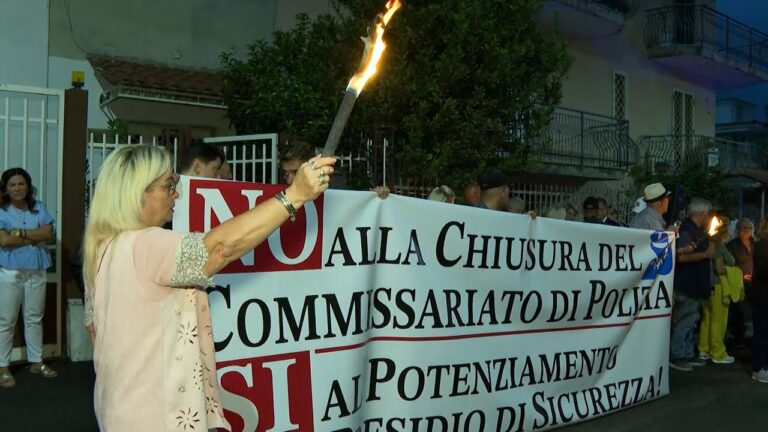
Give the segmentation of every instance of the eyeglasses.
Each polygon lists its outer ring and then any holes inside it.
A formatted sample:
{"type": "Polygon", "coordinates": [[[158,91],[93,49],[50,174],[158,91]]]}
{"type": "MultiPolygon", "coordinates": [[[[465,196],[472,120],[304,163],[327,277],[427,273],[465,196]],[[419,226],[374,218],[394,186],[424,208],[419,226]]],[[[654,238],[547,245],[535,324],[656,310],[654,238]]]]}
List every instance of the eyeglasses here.
{"type": "Polygon", "coordinates": [[[171,196],[177,191],[178,183],[178,176],[173,176],[175,177],[165,184],[161,185],[152,185],[149,187],[157,187],[161,188],[169,190],[168,191],[168,195],[171,196]]]}
{"type": "Polygon", "coordinates": [[[169,185],[167,187],[169,191],[169,195],[174,195],[172,194],[176,191],[178,183],[174,181],[169,185]]]}

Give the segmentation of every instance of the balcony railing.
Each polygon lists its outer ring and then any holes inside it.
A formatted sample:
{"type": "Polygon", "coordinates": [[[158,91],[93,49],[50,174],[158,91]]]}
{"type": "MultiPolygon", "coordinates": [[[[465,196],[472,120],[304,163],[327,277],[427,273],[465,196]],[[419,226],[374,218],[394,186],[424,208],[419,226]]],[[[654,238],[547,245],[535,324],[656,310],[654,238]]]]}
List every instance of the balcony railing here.
{"type": "Polygon", "coordinates": [[[694,135],[686,136],[663,135],[661,136],[647,136],[640,138],[640,148],[642,149],[646,170],[650,172],[657,172],[677,170],[689,164],[705,166],[711,169],[719,169],[727,173],[735,173],[741,170],[755,168],[763,168],[765,164],[765,151],[758,145],[725,140],[707,136],[694,135]]]}
{"type": "Polygon", "coordinates": [[[626,16],[632,7],[633,0],[559,0],[555,0],[561,3],[573,7],[589,9],[592,6],[598,6],[604,9],[619,13],[626,16]]]}
{"type": "Polygon", "coordinates": [[[611,9],[626,15],[629,11],[632,5],[632,0],[592,0],[593,2],[598,4],[606,8],[611,9]]]}
{"type": "Polygon", "coordinates": [[[706,48],[746,67],[768,71],[768,34],[748,26],[706,6],[689,4],[691,5],[676,5],[647,10],[647,21],[645,29],[645,46],[650,50],[674,47],[691,47],[706,48]]]}
{"type": "Polygon", "coordinates": [[[629,122],[606,116],[559,107],[555,111],[549,124],[535,140],[535,153],[533,158],[540,162],[580,167],[620,169],[638,163],[639,153],[637,146],[628,134],[629,122]]]}

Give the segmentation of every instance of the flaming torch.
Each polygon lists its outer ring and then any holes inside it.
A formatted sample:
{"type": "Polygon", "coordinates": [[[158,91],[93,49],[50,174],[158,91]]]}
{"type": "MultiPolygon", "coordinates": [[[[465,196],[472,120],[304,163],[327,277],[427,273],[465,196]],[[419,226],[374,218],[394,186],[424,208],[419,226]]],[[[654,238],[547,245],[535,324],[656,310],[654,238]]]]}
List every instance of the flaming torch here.
{"type": "Polygon", "coordinates": [[[718,218],[715,216],[713,216],[710,222],[708,232],[709,236],[711,237],[715,236],[722,225],[722,221],[718,218]]]}
{"type": "Polygon", "coordinates": [[[401,6],[400,0],[389,0],[386,5],[386,11],[382,14],[377,15],[374,27],[373,34],[362,38],[365,46],[360,67],[357,73],[351,78],[345,91],[345,95],[339,108],[322,152],[326,156],[332,156],[335,152],[344,129],[357,98],[370,78],[377,72],[377,65],[386,47],[383,37],[386,26],[394,14],[401,6]]]}
{"type": "Polygon", "coordinates": [[[715,236],[718,232],[718,230],[722,227],[723,223],[720,219],[714,216],[710,219],[707,234],[697,239],[691,244],[688,246],[691,248],[690,252],[692,252],[706,239],[710,239],[715,236]]]}

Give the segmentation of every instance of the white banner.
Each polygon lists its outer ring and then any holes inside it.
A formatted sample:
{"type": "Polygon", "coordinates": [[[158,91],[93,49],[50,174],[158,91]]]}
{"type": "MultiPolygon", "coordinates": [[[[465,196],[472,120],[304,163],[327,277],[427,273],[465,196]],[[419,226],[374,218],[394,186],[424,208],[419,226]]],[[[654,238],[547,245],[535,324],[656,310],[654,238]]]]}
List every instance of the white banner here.
{"type": "MultiPolygon", "coordinates": [[[[303,208],[295,222],[286,222],[269,240],[216,276],[217,288],[209,290],[219,375],[225,411],[235,431],[513,431],[544,430],[615,412],[665,395],[669,392],[667,369],[672,298],[673,238],[665,233],[538,218],[395,196],[382,201],[371,192],[331,191],[303,208]]],[[[273,196],[281,186],[182,178],[182,196],[177,203],[174,225],[177,230],[205,231],[273,196]]]]}

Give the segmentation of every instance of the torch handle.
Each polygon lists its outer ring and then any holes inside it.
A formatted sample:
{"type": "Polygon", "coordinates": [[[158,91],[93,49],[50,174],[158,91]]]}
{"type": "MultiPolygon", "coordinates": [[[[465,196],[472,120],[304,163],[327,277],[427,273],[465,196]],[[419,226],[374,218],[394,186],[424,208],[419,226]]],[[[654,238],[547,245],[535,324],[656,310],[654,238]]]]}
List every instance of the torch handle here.
{"type": "Polygon", "coordinates": [[[338,146],[342,134],[357,98],[356,94],[351,90],[347,90],[340,105],[323,149],[322,154],[324,156],[333,156],[338,146]]]}

